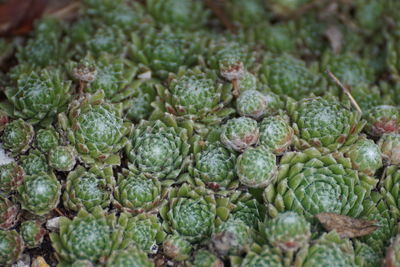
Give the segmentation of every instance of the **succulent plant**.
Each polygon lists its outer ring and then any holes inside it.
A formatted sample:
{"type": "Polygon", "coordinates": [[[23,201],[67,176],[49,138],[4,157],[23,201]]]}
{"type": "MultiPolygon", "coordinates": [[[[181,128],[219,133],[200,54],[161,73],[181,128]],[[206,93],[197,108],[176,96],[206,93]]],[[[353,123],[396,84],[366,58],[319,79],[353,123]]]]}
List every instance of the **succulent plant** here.
{"type": "Polygon", "coordinates": [[[279,212],[289,211],[293,211],[304,215],[308,220],[312,220],[313,215],[323,212],[329,212],[356,217],[363,211],[362,203],[365,197],[369,195],[377,182],[374,178],[358,174],[358,172],[352,169],[352,165],[350,160],[337,153],[322,155],[315,147],[301,152],[289,152],[284,155],[280,162],[280,166],[276,181],[265,189],[264,196],[269,214],[273,217],[277,216],[279,212]]]}
{"type": "Polygon", "coordinates": [[[132,82],[136,74],[137,68],[134,64],[127,60],[105,53],[98,56],[100,57],[94,58],[89,54],[79,62],[71,62],[68,66],[73,77],[80,82],[86,82],[83,91],[94,95],[98,90],[104,90],[105,95],[105,99],[115,103],[124,101],[132,95],[134,91],[134,86],[129,86],[132,82]]]}
{"type": "Polygon", "coordinates": [[[270,244],[274,247],[278,247],[284,251],[296,251],[302,248],[307,245],[311,237],[311,228],[310,224],[303,216],[298,214],[294,212],[288,212],[280,213],[274,218],[266,220],[265,224],[260,227],[260,231],[264,233],[266,238],[270,244]]]}
{"type": "Polygon", "coordinates": [[[31,124],[21,119],[19,119],[11,122],[6,125],[3,132],[2,137],[1,135],[2,146],[6,149],[10,151],[12,155],[17,156],[15,155],[21,154],[25,152],[29,149],[29,146],[32,141],[34,134],[34,130],[31,124]]]}
{"type": "Polygon", "coordinates": [[[209,11],[205,9],[202,2],[195,2],[188,0],[169,0],[165,1],[161,0],[151,0],[146,2],[146,6],[147,10],[156,21],[162,25],[168,24],[175,28],[180,28],[184,29],[189,30],[197,29],[201,27],[205,24],[207,20],[209,15],[209,11]]]}
{"type": "Polygon", "coordinates": [[[110,257],[108,258],[106,263],[105,266],[108,267],[120,267],[131,266],[150,267],[154,266],[153,262],[148,258],[145,252],[135,247],[128,247],[127,249],[121,250],[114,250],[110,257]]]}
{"type": "Polygon", "coordinates": [[[40,221],[32,220],[27,220],[22,223],[20,227],[20,232],[21,236],[27,248],[34,248],[40,246],[47,231],[42,227],[42,223],[40,221]]]}
{"type": "Polygon", "coordinates": [[[144,65],[145,68],[155,73],[159,78],[166,78],[169,73],[177,73],[180,67],[189,67],[195,64],[204,42],[198,34],[191,34],[172,31],[170,28],[166,27],[159,31],[150,29],[141,36],[138,34],[132,34],[132,44],[129,51],[132,58],[136,61],[144,65]]]}
{"type": "Polygon", "coordinates": [[[398,133],[400,129],[400,111],[398,107],[387,105],[380,105],[372,108],[365,114],[365,118],[367,122],[365,129],[368,134],[374,137],[380,137],[386,133],[398,133]]]}
{"type": "Polygon", "coordinates": [[[400,235],[396,235],[392,240],[390,247],[387,248],[386,252],[386,256],[384,262],[384,266],[389,266],[398,267],[398,265],[400,261],[400,235]]]}
{"type": "Polygon", "coordinates": [[[51,127],[44,129],[40,129],[36,132],[35,145],[39,150],[45,153],[49,151],[50,149],[55,147],[59,144],[59,140],[60,138],[58,132],[52,127],[51,127]]]}
{"type": "Polygon", "coordinates": [[[247,90],[241,93],[236,102],[236,109],[240,116],[244,116],[252,118],[257,120],[263,117],[267,113],[268,109],[268,105],[267,98],[265,98],[261,92],[254,90],[247,90]]]}
{"type": "Polygon", "coordinates": [[[224,147],[219,141],[215,143],[207,143],[203,146],[194,146],[194,157],[193,164],[189,166],[188,170],[191,176],[195,178],[197,184],[207,185],[212,188],[230,189],[237,186],[236,175],[234,169],[236,158],[236,154],[224,147]]]}
{"type": "Polygon", "coordinates": [[[350,146],[343,149],[344,155],[350,159],[352,163],[353,169],[357,170],[368,175],[374,175],[376,171],[382,166],[382,157],[381,152],[378,145],[371,140],[363,137],[350,146]]]}
{"type": "Polygon", "coordinates": [[[388,133],[382,135],[378,142],[378,145],[382,154],[382,157],[385,164],[390,165],[400,165],[400,134],[396,133],[388,133]]]}
{"type": "Polygon", "coordinates": [[[128,140],[125,136],[130,132],[131,126],[130,122],[125,122],[122,118],[121,109],[104,101],[104,92],[100,90],[95,95],[88,95],[80,99],[71,102],[68,113],[63,113],[58,115],[59,126],[65,134],[71,145],[75,146],[81,160],[87,164],[102,164],[117,165],[121,162],[118,153],[126,144],[128,140]]]}
{"type": "Polygon", "coordinates": [[[264,221],[265,215],[266,213],[265,206],[255,199],[253,195],[246,191],[238,190],[231,190],[226,198],[219,198],[218,201],[228,201],[232,207],[230,213],[230,218],[239,219],[246,223],[250,228],[255,229],[257,228],[260,222],[264,221]]]}
{"type": "Polygon", "coordinates": [[[263,146],[259,146],[255,148],[249,148],[244,151],[238,158],[236,164],[236,172],[239,178],[240,183],[244,185],[252,188],[256,188],[265,187],[274,181],[277,173],[276,156],[268,149],[263,146]]]}
{"type": "Polygon", "coordinates": [[[125,235],[128,240],[137,247],[150,254],[154,254],[158,252],[158,244],[161,244],[165,238],[166,234],[163,230],[162,225],[160,221],[156,215],[152,215],[148,213],[143,213],[133,217],[129,218],[127,223],[125,227],[125,235]]]}
{"type": "Polygon", "coordinates": [[[365,199],[362,204],[363,208],[363,212],[358,217],[365,220],[369,220],[376,221],[374,225],[378,226],[378,229],[368,235],[359,238],[360,240],[368,245],[375,251],[380,255],[382,255],[385,248],[388,244],[392,236],[396,233],[397,229],[397,222],[398,216],[392,208],[389,203],[391,202],[384,201],[390,198],[390,193],[388,196],[382,195],[377,192],[372,192],[370,197],[365,199]]]}
{"type": "Polygon", "coordinates": [[[148,178],[141,174],[136,174],[133,172],[123,168],[121,175],[120,173],[118,176],[117,184],[114,191],[114,195],[113,206],[117,207],[117,208],[130,213],[140,213],[146,211],[150,211],[158,205],[161,204],[164,193],[160,182],[156,179],[148,178]]]}
{"type": "Polygon", "coordinates": [[[19,185],[23,182],[25,174],[24,169],[15,162],[11,162],[6,164],[0,165],[0,192],[4,192],[4,193],[8,194],[11,192],[16,190],[19,185]]]}
{"type": "Polygon", "coordinates": [[[218,258],[218,257],[208,250],[204,249],[199,249],[194,253],[192,262],[188,266],[195,267],[220,267],[224,266],[222,260],[218,258]]]}
{"type": "Polygon", "coordinates": [[[277,57],[265,57],[260,73],[260,80],[267,84],[269,89],[273,92],[280,95],[286,95],[298,100],[308,97],[312,94],[319,95],[323,93],[323,85],[320,78],[308,68],[304,62],[290,55],[285,54],[277,57]]]}
{"type": "Polygon", "coordinates": [[[73,211],[77,211],[84,209],[91,211],[97,206],[104,208],[108,207],[111,202],[111,198],[115,182],[113,175],[113,171],[111,167],[99,168],[95,166],[87,170],[83,166],[79,166],[74,170],[68,173],[65,190],[62,196],[64,207],[73,211]]]}
{"type": "Polygon", "coordinates": [[[214,251],[219,255],[223,256],[232,255],[240,255],[248,250],[250,246],[253,241],[253,231],[246,223],[239,219],[230,218],[217,227],[212,235],[211,245],[214,251]]]}
{"type": "Polygon", "coordinates": [[[172,123],[165,124],[159,120],[151,122],[144,121],[136,127],[131,136],[130,141],[126,148],[126,151],[129,162],[129,168],[136,173],[141,173],[147,177],[153,177],[159,179],[163,179],[174,180],[186,167],[189,162],[189,157],[188,159],[190,145],[188,142],[188,137],[186,129],[178,127],[172,123]]]}
{"type": "Polygon", "coordinates": [[[358,241],[356,241],[354,246],[354,250],[356,257],[356,262],[357,266],[369,267],[380,266],[382,265],[382,262],[381,255],[376,251],[366,244],[362,242],[358,241]]]}
{"type": "Polygon", "coordinates": [[[22,239],[18,233],[14,230],[0,230],[0,264],[6,266],[10,266],[19,259],[24,249],[24,243],[22,239]]]}
{"type": "Polygon", "coordinates": [[[41,172],[41,173],[30,175],[25,177],[22,184],[18,188],[18,199],[23,209],[37,215],[44,215],[48,213],[55,208],[56,208],[59,202],[59,198],[61,193],[61,186],[55,175],[53,173],[49,173],[41,172]]]}
{"type": "Polygon", "coordinates": [[[357,139],[357,135],[361,130],[365,123],[359,119],[361,114],[351,110],[336,101],[324,99],[319,97],[307,98],[295,103],[292,102],[288,104],[288,109],[290,117],[293,122],[292,126],[295,132],[294,143],[298,149],[305,149],[313,146],[318,148],[319,150],[327,152],[334,151],[342,146],[351,144],[357,139]]]}
{"type": "Polygon", "coordinates": [[[295,30],[295,25],[292,21],[286,22],[282,22],[272,25],[268,22],[262,23],[257,26],[254,31],[255,40],[259,43],[263,45],[266,51],[277,54],[290,53],[294,52],[296,45],[295,30]]]}
{"type": "Polygon", "coordinates": [[[253,67],[254,63],[256,59],[254,52],[250,52],[253,50],[249,46],[242,44],[234,40],[229,40],[222,38],[211,42],[209,45],[210,47],[208,51],[207,58],[207,63],[210,68],[219,70],[219,74],[225,79],[229,81],[238,80],[242,79],[246,75],[246,71],[247,67],[253,67]]]}
{"type": "Polygon", "coordinates": [[[350,240],[346,239],[341,239],[338,234],[334,231],[324,234],[312,245],[308,248],[307,246],[303,251],[300,251],[296,260],[296,266],[357,266],[355,263],[355,256],[353,248],[350,240]]]}
{"type": "Polygon", "coordinates": [[[21,165],[24,170],[26,175],[30,175],[37,174],[41,172],[48,172],[49,170],[49,166],[47,163],[45,155],[43,155],[40,151],[36,150],[30,150],[28,155],[23,155],[20,157],[20,161],[21,165]]]}
{"type": "MultiPolygon", "coordinates": [[[[169,84],[168,89],[160,85],[156,85],[157,91],[159,98],[154,104],[156,108],[150,119],[158,119],[166,112],[170,113],[177,118],[178,121],[194,121],[201,124],[212,125],[216,125],[235,111],[231,108],[226,107],[232,99],[231,88],[229,84],[221,82],[213,71],[202,72],[199,68],[188,70],[181,70],[176,76],[172,76],[169,84]]],[[[203,127],[194,125],[197,131],[201,131],[203,127]]]]}
{"type": "Polygon", "coordinates": [[[71,171],[74,167],[76,163],[76,156],[77,152],[73,146],[56,146],[50,150],[48,154],[48,158],[49,166],[53,168],[58,171],[71,171]]]}
{"type": "Polygon", "coordinates": [[[221,137],[221,141],[227,148],[236,150],[237,151],[242,152],[249,147],[257,143],[259,136],[259,129],[256,121],[250,118],[244,117],[240,117],[238,118],[234,118],[229,120],[222,126],[221,137]]]}
{"type": "Polygon", "coordinates": [[[244,258],[232,257],[231,260],[231,266],[236,267],[243,267],[247,266],[251,267],[264,266],[272,266],[281,267],[285,266],[282,257],[279,252],[273,249],[268,246],[264,246],[262,247],[256,244],[254,244],[244,258]]]}
{"type": "Polygon", "coordinates": [[[351,87],[355,87],[361,84],[369,84],[373,79],[372,67],[371,69],[366,61],[355,54],[349,53],[344,53],[339,55],[335,55],[331,53],[325,53],[322,58],[322,62],[321,65],[322,71],[328,70],[332,72],[343,84],[351,87]]]}
{"type": "Polygon", "coordinates": [[[163,245],[163,251],[166,256],[176,261],[183,261],[188,259],[193,248],[192,244],[191,243],[181,236],[177,235],[170,235],[164,240],[163,245]]]}
{"type": "Polygon", "coordinates": [[[160,210],[160,214],[164,221],[164,228],[167,232],[180,235],[191,243],[200,241],[211,236],[217,220],[217,216],[226,216],[225,211],[220,210],[218,215],[217,212],[217,204],[215,198],[212,193],[201,187],[192,187],[184,184],[179,187],[171,189],[168,195],[168,203],[165,203],[160,210]]]}
{"type": "Polygon", "coordinates": [[[9,199],[0,195],[0,229],[3,230],[7,230],[15,226],[18,221],[19,217],[19,213],[20,209],[19,206],[9,199]]]}
{"type": "Polygon", "coordinates": [[[63,33],[63,28],[59,20],[52,18],[47,18],[38,21],[33,32],[33,38],[28,39],[26,45],[20,47],[16,55],[20,64],[28,64],[35,67],[40,68],[46,67],[50,65],[56,65],[64,62],[67,56],[67,51],[69,43],[68,38],[64,38],[61,42],[61,36],[63,33]]]}
{"type": "Polygon", "coordinates": [[[71,91],[71,81],[65,81],[60,70],[56,69],[44,69],[38,72],[32,72],[28,74],[23,74],[18,78],[16,86],[8,87],[5,92],[9,105],[4,107],[11,117],[20,118],[34,125],[39,124],[43,126],[47,126],[51,124],[57,114],[65,109],[70,99],[71,91]]]}
{"type": "Polygon", "coordinates": [[[255,24],[262,22],[267,15],[265,8],[264,2],[260,0],[241,1],[239,0],[232,0],[225,3],[226,10],[229,15],[230,19],[236,24],[234,25],[240,26],[244,28],[251,28],[255,24]]]}
{"type": "Polygon", "coordinates": [[[117,219],[115,214],[105,214],[102,208],[98,207],[93,209],[91,214],[82,209],[78,212],[77,216],[71,220],[65,217],[60,217],[60,229],[59,233],[54,232],[49,234],[53,247],[56,252],[56,257],[61,263],[70,264],[77,260],[89,260],[95,263],[105,259],[111,255],[114,250],[126,248],[129,243],[124,238],[124,229],[121,227],[117,227],[117,219]]]}
{"type": "Polygon", "coordinates": [[[278,116],[280,115],[272,117],[267,117],[262,120],[259,125],[260,133],[259,140],[259,144],[269,148],[273,153],[279,155],[286,151],[290,145],[291,145],[294,133],[293,129],[289,126],[288,118],[285,116],[278,116]]]}

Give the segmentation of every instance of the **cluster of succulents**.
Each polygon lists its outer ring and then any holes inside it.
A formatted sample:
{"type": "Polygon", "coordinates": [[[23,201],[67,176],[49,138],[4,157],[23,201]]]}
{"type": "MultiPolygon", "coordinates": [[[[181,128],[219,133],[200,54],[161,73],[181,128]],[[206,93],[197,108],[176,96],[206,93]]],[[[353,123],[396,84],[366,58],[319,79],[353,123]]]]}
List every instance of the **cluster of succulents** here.
{"type": "Polygon", "coordinates": [[[77,17],[66,22],[50,16],[37,20],[32,33],[17,40],[0,39],[0,144],[4,155],[0,155],[0,266],[11,266],[32,257],[40,256],[52,266],[192,266],[196,267],[293,266],[397,266],[400,261],[400,74],[400,30],[399,2],[392,0],[322,1],[300,0],[229,0],[225,1],[169,0],[82,0],[77,17]],[[2,67],[3,49],[10,60],[2,67]]]}

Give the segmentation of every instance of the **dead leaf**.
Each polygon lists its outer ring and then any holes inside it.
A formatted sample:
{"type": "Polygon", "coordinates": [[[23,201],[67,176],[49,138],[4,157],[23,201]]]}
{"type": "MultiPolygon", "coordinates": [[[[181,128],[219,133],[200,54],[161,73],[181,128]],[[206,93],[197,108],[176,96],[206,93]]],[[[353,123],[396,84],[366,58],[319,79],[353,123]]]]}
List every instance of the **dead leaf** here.
{"type": "Polygon", "coordinates": [[[330,44],[332,49],[336,54],[340,52],[342,48],[342,43],[343,37],[342,33],[337,26],[331,25],[326,29],[326,30],[324,33],[325,36],[328,40],[330,44]]]}
{"type": "Polygon", "coordinates": [[[369,234],[373,232],[378,228],[377,221],[365,220],[352,218],[347,216],[341,215],[334,213],[321,213],[314,215],[320,222],[326,230],[330,231],[334,230],[343,238],[351,238],[364,236],[369,234]]]}

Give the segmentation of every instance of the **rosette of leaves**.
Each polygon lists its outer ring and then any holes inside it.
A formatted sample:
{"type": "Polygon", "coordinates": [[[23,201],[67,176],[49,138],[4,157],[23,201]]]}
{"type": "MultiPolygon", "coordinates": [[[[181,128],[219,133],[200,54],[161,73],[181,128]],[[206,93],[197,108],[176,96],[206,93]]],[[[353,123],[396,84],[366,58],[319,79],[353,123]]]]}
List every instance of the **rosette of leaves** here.
{"type": "Polygon", "coordinates": [[[168,196],[168,202],[164,204],[160,210],[160,214],[164,221],[164,228],[168,233],[172,233],[180,235],[192,243],[198,242],[210,237],[215,227],[221,220],[225,220],[229,214],[229,210],[225,207],[217,207],[217,202],[212,191],[209,191],[201,187],[194,187],[184,184],[179,187],[170,190],[168,196]]]}
{"type": "Polygon", "coordinates": [[[178,235],[171,235],[167,236],[163,243],[163,251],[166,256],[176,261],[183,261],[188,259],[193,248],[192,244],[183,237],[178,235]]]}
{"type": "Polygon", "coordinates": [[[289,211],[293,211],[305,216],[307,220],[313,220],[313,215],[323,212],[328,212],[355,217],[359,216],[363,210],[362,202],[375,186],[377,182],[374,178],[363,175],[352,169],[352,165],[350,160],[339,153],[326,154],[324,155],[315,148],[311,148],[301,152],[288,152],[282,157],[276,181],[265,189],[264,194],[264,198],[267,204],[268,213],[272,217],[276,217],[280,212],[289,211]]]}
{"type": "Polygon", "coordinates": [[[196,251],[195,251],[193,256],[193,260],[189,266],[198,267],[220,267],[224,266],[223,262],[214,254],[208,250],[204,249],[200,249],[196,251]]]}
{"type": "Polygon", "coordinates": [[[304,56],[308,58],[312,58],[319,57],[323,51],[325,51],[329,46],[329,42],[324,35],[327,29],[327,25],[325,20],[320,19],[318,12],[307,12],[307,16],[300,16],[295,22],[295,27],[297,34],[297,38],[296,42],[300,53],[304,56]]]}
{"type": "Polygon", "coordinates": [[[396,133],[389,133],[381,135],[383,136],[378,140],[378,145],[382,154],[382,157],[385,164],[390,165],[400,165],[400,134],[396,133]]]}
{"type": "Polygon", "coordinates": [[[363,212],[359,216],[359,218],[366,220],[376,221],[375,225],[379,227],[373,232],[358,239],[370,246],[376,252],[381,255],[388,244],[392,236],[396,233],[397,229],[397,225],[398,215],[395,210],[395,207],[391,207],[390,202],[385,201],[390,199],[390,193],[386,196],[381,194],[377,192],[372,192],[370,197],[365,199],[362,204],[363,208],[363,212]]]}
{"type": "Polygon", "coordinates": [[[108,267],[120,267],[131,266],[150,267],[154,266],[154,263],[150,260],[145,252],[135,247],[131,246],[126,249],[120,250],[114,250],[111,255],[107,260],[105,266],[108,267]]]}
{"type": "Polygon", "coordinates": [[[49,127],[44,129],[40,129],[36,132],[35,143],[35,147],[39,149],[41,151],[45,153],[49,151],[52,148],[56,147],[59,143],[60,137],[58,132],[52,127],[49,127]]]}
{"type": "Polygon", "coordinates": [[[212,235],[211,241],[211,245],[213,249],[217,254],[221,256],[234,255],[240,255],[247,251],[253,241],[253,232],[252,228],[248,226],[245,222],[239,219],[230,218],[217,227],[212,235]]]}
{"type": "Polygon", "coordinates": [[[236,267],[244,267],[271,266],[282,267],[287,265],[284,265],[284,260],[281,254],[278,250],[274,248],[270,248],[269,246],[261,246],[255,243],[251,247],[249,252],[243,258],[236,256],[230,257],[231,266],[236,267]]]}
{"type": "Polygon", "coordinates": [[[296,251],[301,248],[307,245],[311,237],[311,228],[310,224],[303,216],[298,214],[294,212],[290,212],[279,213],[276,217],[271,219],[267,219],[265,223],[260,226],[260,230],[265,236],[269,243],[274,247],[278,247],[284,251],[288,252],[292,251],[296,251]]]}
{"type": "Polygon", "coordinates": [[[22,208],[23,209],[40,216],[48,213],[55,208],[56,208],[59,202],[59,198],[61,193],[61,186],[55,175],[52,173],[46,173],[42,172],[37,174],[26,176],[25,177],[22,184],[18,188],[18,194],[17,196],[22,208]]]}
{"type": "Polygon", "coordinates": [[[260,72],[260,80],[266,84],[271,91],[279,95],[286,95],[298,100],[311,95],[319,95],[323,93],[322,89],[324,88],[320,77],[306,66],[306,64],[301,60],[287,54],[274,57],[268,56],[264,59],[260,72]]]}
{"type": "Polygon", "coordinates": [[[236,105],[236,109],[240,116],[246,116],[257,120],[263,117],[267,113],[268,109],[268,100],[261,92],[254,90],[247,90],[240,94],[241,95],[237,98],[236,105]]]}
{"type": "Polygon", "coordinates": [[[0,264],[4,266],[10,266],[19,259],[24,249],[24,243],[22,239],[18,233],[14,230],[0,230],[0,264]]]}
{"type": "Polygon", "coordinates": [[[384,260],[384,266],[391,266],[398,267],[398,263],[400,262],[400,236],[399,234],[394,237],[393,238],[391,244],[387,249],[386,252],[386,256],[384,260]]]}
{"type": "Polygon", "coordinates": [[[58,171],[71,171],[75,165],[76,163],[76,155],[77,153],[74,147],[70,146],[58,146],[53,148],[49,151],[48,158],[49,166],[53,168],[58,171]]]}
{"type": "Polygon", "coordinates": [[[49,170],[49,166],[46,159],[46,156],[38,150],[31,150],[30,149],[29,154],[21,156],[19,161],[26,175],[30,175],[37,174],[41,172],[48,172],[49,170]]]}
{"type": "Polygon", "coordinates": [[[133,30],[137,30],[141,28],[143,24],[151,23],[151,20],[147,17],[143,8],[139,3],[133,2],[134,3],[124,0],[111,1],[109,0],[83,0],[82,16],[89,18],[94,24],[104,24],[108,26],[115,26],[123,30],[126,34],[130,34],[133,30]]]}
{"type": "Polygon", "coordinates": [[[131,131],[131,123],[125,122],[122,118],[122,114],[121,105],[117,106],[104,101],[104,92],[101,90],[93,95],[87,95],[82,98],[75,100],[70,104],[68,112],[59,114],[58,119],[59,126],[66,136],[70,144],[75,146],[81,160],[88,165],[95,164],[100,164],[116,165],[120,164],[120,157],[118,153],[126,144],[128,140],[125,136],[131,131]]]}
{"type": "Polygon", "coordinates": [[[380,2],[368,0],[358,0],[354,2],[355,6],[355,20],[361,29],[363,31],[367,34],[371,34],[382,27],[381,20],[385,7],[386,7],[385,2],[380,2]]]}
{"type": "Polygon", "coordinates": [[[235,153],[227,149],[219,142],[207,142],[203,145],[200,144],[193,146],[193,163],[189,166],[188,170],[190,174],[194,179],[196,184],[203,186],[206,185],[211,188],[218,189],[231,189],[237,187],[238,183],[234,169],[236,158],[235,153]]]}
{"type": "Polygon", "coordinates": [[[5,91],[8,102],[4,102],[2,106],[13,118],[21,118],[34,125],[47,126],[51,124],[58,113],[66,109],[68,103],[71,97],[71,81],[65,81],[63,75],[59,69],[42,69],[42,70],[20,75],[15,86],[8,87],[5,91]]]}
{"type": "Polygon", "coordinates": [[[135,89],[133,94],[129,101],[130,104],[128,109],[126,110],[126,114],[127,118],[135,122],[139,122],[141,120],[147,120],[150,116],[154,109],[151,103],[155,101],[157,95],[156,90],[154,85],[158,82],[156,80],[148,79],[146,80],[141,80],[140,84],[134,84],[135,89]]]}
{"type": "Polygon", "coordinates": [[[388,166],[385,170],[384,176],[380,183],[380,190],[381,194],[385,199],[392,214],[400,218],[400,170],[398,166],[388,166]]]}
{"type": "Polygon", "coordinates": [[[104,53],[95,58],[89,54],[78,62],[70,62],[68,67],[71,74],[74,78],[80,82],[86,82],[83,91],[94,95],[98,90],[103,90],[105,94],[105,99],[106,99],[114,103],[126,101],[133,93],[135,89],[135,86],[131,86],[133,79],[136,75],[137,67],[131,62],[125,59],[120,58],[113,55],[104,53]]]}
{"type": "Polygon", "coordinates": [[[225,9],[229,15],[230,19],[232,20],[234,24],[243,28],[251,28],[256,24],[262,22],[268,15],[265,9],[265,3],[261,0],[240,1],[240,0],[225,1],[225,9]]]}
{"type": "Polygon", "coordinates": [[[69,172],[66,182],[65,190],[62,196],[64,207],[72,211],[77,211],[84,209],[91,211],[97,206],[104,208],[109,206],[112,198],[112,194],[115,184],[112,167],[97,168],[95,165],[88,170],[82,166],[78,166],[75,170],[69,172]]]}
{"type": "Polygon", "coordinates": [[[161,25],[167,24],[174,28],[179,28],[187,30],[192,30],[201,28],[207,22],[210,12],[204,7],[202,2],[198,2],[189,0],[150,0],[146,2],[146,7],[149,14],[153,17],[155,21],[161,25]]]}
{"type": "Polygon", "coordinates": [[[274,24],[273,25],[267,22],[259,24],[255,27],[253,35],[256,42],[262,44],[268,52],[280,54],[285,53],[291,53],[295,51],[296,45],[295,30],[296,32],[294,21],[283,22],[274,24]]]}
{"type": "Polygon", "coordinates": [[[230,190],[228,195],[225,197],[219,197],[217,201],[220,202],[220,206],[229,206],[230,210],[230,218],[239,219],[246,223],[250,228],[256,229],[260,222],[264,221],[266,213],[265,206],[260,203],[253,195],[246,191],[238,190],[230,190]],[[222,202],[230,203],[228,204],[222,204],[222,202]]]}
{"type": "Polygon", "coordinates": [[[118,222],[115,214],[105,214],[101,207],[93,208],[92,214],[82,209],[77,214],[72,220],[62,216],[59,223],[60,227],[58,233],[54,232],[50,234],[52,245],[56,253],[56,257],[61,264],[70,264],[77,260],[89,260],[95,264],[104,260],[110,256],[112,252],[118,249],[125,249],[129,243],[127,239],[124,239],[124,231],[123,227],[118,227],[118,222]]]}
{"type": "Polygon", "coordinates": [[[133,214],[150,211],[155,208],[161,203],[165,193],[158,179],[149,178],[141,174],[137,174],[124,168],[121,173],[118,174],[118,178],[114,193],[113,206],[133,214]]]}
{"type": "Polygon", "coordinates": [[[369,84],[372,82],[374,77],[373,68],[371,68],[365,60],[352,53],[335,54],[327,52],[323,56],[321,60],[321,71],[330,70],[345,86],[355,87],[361,84],[369,84]]]}
{"type": "Polygon", "coordinates": [[[17,156],[18,154],[22,154],[28,150],[33,139],[34,135],[34,130],[31,124],[21,119],[19,119],[11,122],[6,125],[2,134],[1,139],[3,148],[10,151],[13,156],[17,156]]]}
{"type": "Polygon", "coordinates": [[[323,234],[315,243],[308,247],[308,245],[297,254],[295,265],[298,266],[308,266],[312,267],[317,266],[357,266],[355,262],[355,256],[354,252],[353,247],[350,240],[346,239],[341,239],[339,235],[334,231],[327,233],[323,234]]]}
{"type": "Polygon", "coordinates": [[[382,258],[380,254],[376,251],[366,244],[357,240],[354,245],[354,249],[356,257],[356,260],[357,266],[370,267],[381,266],[382,264],[382,258]]]}
{"type": "Polygon", "coordinates": [[[343,148],[344,155],[350,159],[352,163],[353,169],[371,176],[374,175],[377,170],[382,167],[382,157],[381,152],[378,145],[371,140],[364,137],[362,137],[350,146],[343,148]]]}
{"type": "Polygon", "coordinates": [[[24,169],[15,162],[11,162],[3,165],[0,165],[0,191],[5,192],[3,193],[8,194],[16,190],[18,186],[22,183],[25,175],[24,169]]]}
{"type": "Polygon", "coordinates": [[[242,152],[251,146],[257,143],[259,136],[259,129],[256,121],[250,118],[244,117],[240,117],[238,118],[233,118],[229,120],[222,126],[221,135],[221,141],[227,148],[232,149],[236,151],[242,152]]]}
{"type": "Polygon", "coordinates": [[[17,69],[23,64],[29,65],[30,67],[41,68],[51,65],[55,66],[63,62],[68,57],[67,49],[69,45],[69,41],[67,37],[62,38],[64,28],[59,20],[52,18],[47,18],[40,20],[36,23],[31,37],[24,46],[20,46],[16,55],[19,62],[17,69]]]}
{"type": "Polygon", "coordinates": [[[130,242],[139,248],[148,253],[153,254],[157,253],[158,248],[158,244],[162,243],[166,235],[164,231],[161,223],[156,215],[152,215],[147,213],[143,213],[134,217],[128,218],[125,228],[125,232],[124,234],[126,239],[130,240],[130,242]]]}
{"type": "Polygon", "coordinates": [[[42,226],[42,222],[35,220],[29,220],[23,222],[20,227],[20,232],[21,236],[24,241],[25,245],[29,248],[34,248],[40,246],[43,240],[43,239],[47,232],[42,226]]]}
{"type": "Polygon", "coordinates": [[[206,56],[207,65],[213,69],[219,70],[219,74],[225,79],[229,81],[235,80],[239,80],[244,77],[246,73],[246,69],[254,68],[256,59],[256,55],[249,46],[238,42],[238,41],[221,38],[210,42],[208,52],[206,56]]]}
{"type": "Polygon", "coordinates": [[[166,27],[159,31],[151,28],[141,35],[140,33],[132,33],[132,43],[129,48],[130,56],[137,62],[141,63],[144,68],[141,72],[149,71],[154,72],[155,75],[163,79],[167,77],[169,73],[177,73],[180,67],[189,67],[195,64],[201,51],[205,39],[200,37],[198,34],[191,34],[187,32],[172,31],[170,28],[166,27]]]}
{"type": "Polygon", "coordinates": [[[189,153],[190,147],[188,133],[186,129],[178,127],[176,123],[171,119],[165,123],[159,120],[153,121],[143,121],[137,126],[130,137],[130,141],[126,147],[126,152],[128,159],[129,169],[136,173],[141,173],[147,177],[151,177],[168,181],[176,179],[181,172],[186,168],[189,162],[189,153]]]}
{"type": "Polygon", "coordinates": [[[237,159],[236,164],[236,172],[239,178],[240,183],[251,188],[260,188],[265,187],[272,183],[276,177],[277,171],[276,156],[267,148],[263,146],[258,146],[258,147],[246,149],[237,159]]]}
{"type": "Polygon", "coordinates": [[[7,230],[15,226],[18,221],[19,217],[19,210],[20,210],[19,206],[12,201],[8,198],[0,195],[0,229],[3,230],[7,230]]]}
{"type": "Polygon", "coordinates": [[[172,75],[167,88],[157,84],[156,87],[158,96],[157,101],[153,103],[155,110],[149,119],[157,119],[163,116],[165,112],[172,114],[179,121],[183,121],[192,124],[198,133],[206,131],[204,125],[216,125],[229,116],[234,113],[234,109],[227,107],[232,100],[231,85],[220,81],[214,71],[210,71],[204,72],[198,68],[187,70],[181,69],[177,75],[172,75]]]}
{"type": "Polygon", "coordinates": [[[259,144],[269,148],[273,153],[279,155],[285,152],[288,148],[291,145],[294,133],[293,129],[290,126],[287,116],[277,115],[279,116],[267,117],[262,120],[259,125],[260,133],[259,140],[259,144]]]}
{"type": "Polygon", "coordinates": [[[389,105],[381,105],[371,108],[364,116],[367,122],[365,129],[368,134],[374,137],[380,137],[386,133],[398,133],[400,129],[400,110],[398,107],[389,105]]]}
{"type": "Polygon", "coordinates": [[[294,139],[294,145],[299,149],[305,149],[311,147],[315,147],[324,152],[334,151],[343,146],[350,145],[356,141],[359,133],[365,125],[364,121],[360,120],[361,114],[348,108],[339,102],[333,99],[326,99],[318,97],[308,98],[295,102],[288,102],[288,112],[293,124],[292,125],[295,134],[294,139]]]}
{"type": "MultiPolygon", "coordinates": [[[[351,93],[363,112],[364,113],[368,113],[370,109],[376,106],[380,105],[384,103],[383,97],[380,91],[382,91],[386,89],[381,87],[384,87],[388,85],[383,84],[378,85],[380,86],[373,86],[366,84],[361,84],[357,86],[353,86],[351,89],[351,93]]],[[[341,99],[342,101],[346,100],[347,102],[348,98],[343,92],[342,95],[341,99]]]]}

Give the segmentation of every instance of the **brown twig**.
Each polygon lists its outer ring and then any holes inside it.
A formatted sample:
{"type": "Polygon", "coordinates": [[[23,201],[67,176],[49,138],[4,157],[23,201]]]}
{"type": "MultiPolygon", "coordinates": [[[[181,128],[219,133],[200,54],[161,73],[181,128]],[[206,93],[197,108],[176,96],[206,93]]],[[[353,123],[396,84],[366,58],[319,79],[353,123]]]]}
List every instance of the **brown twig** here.
{"type": "Polygon", "coordinates": [[[338,78],[329,70],[326,71],[326,72],[330,77],[344,92],[349,98],[351,102],[358,112],[362,113],[362,111],[360,107],[356,101],[351,94],[348,88],[342,84],[338,78]]]}
{"type": "Polygon", "coordinates": [[[211,10],[217,17],[220,21],[229,31],[233,33],[236,31],[236,27],[234,25],[226,15],[223,8],[221,4],[224,1],[209,0],[205,0],[205,3],[207,7],[211,9],[211,10]]]}

